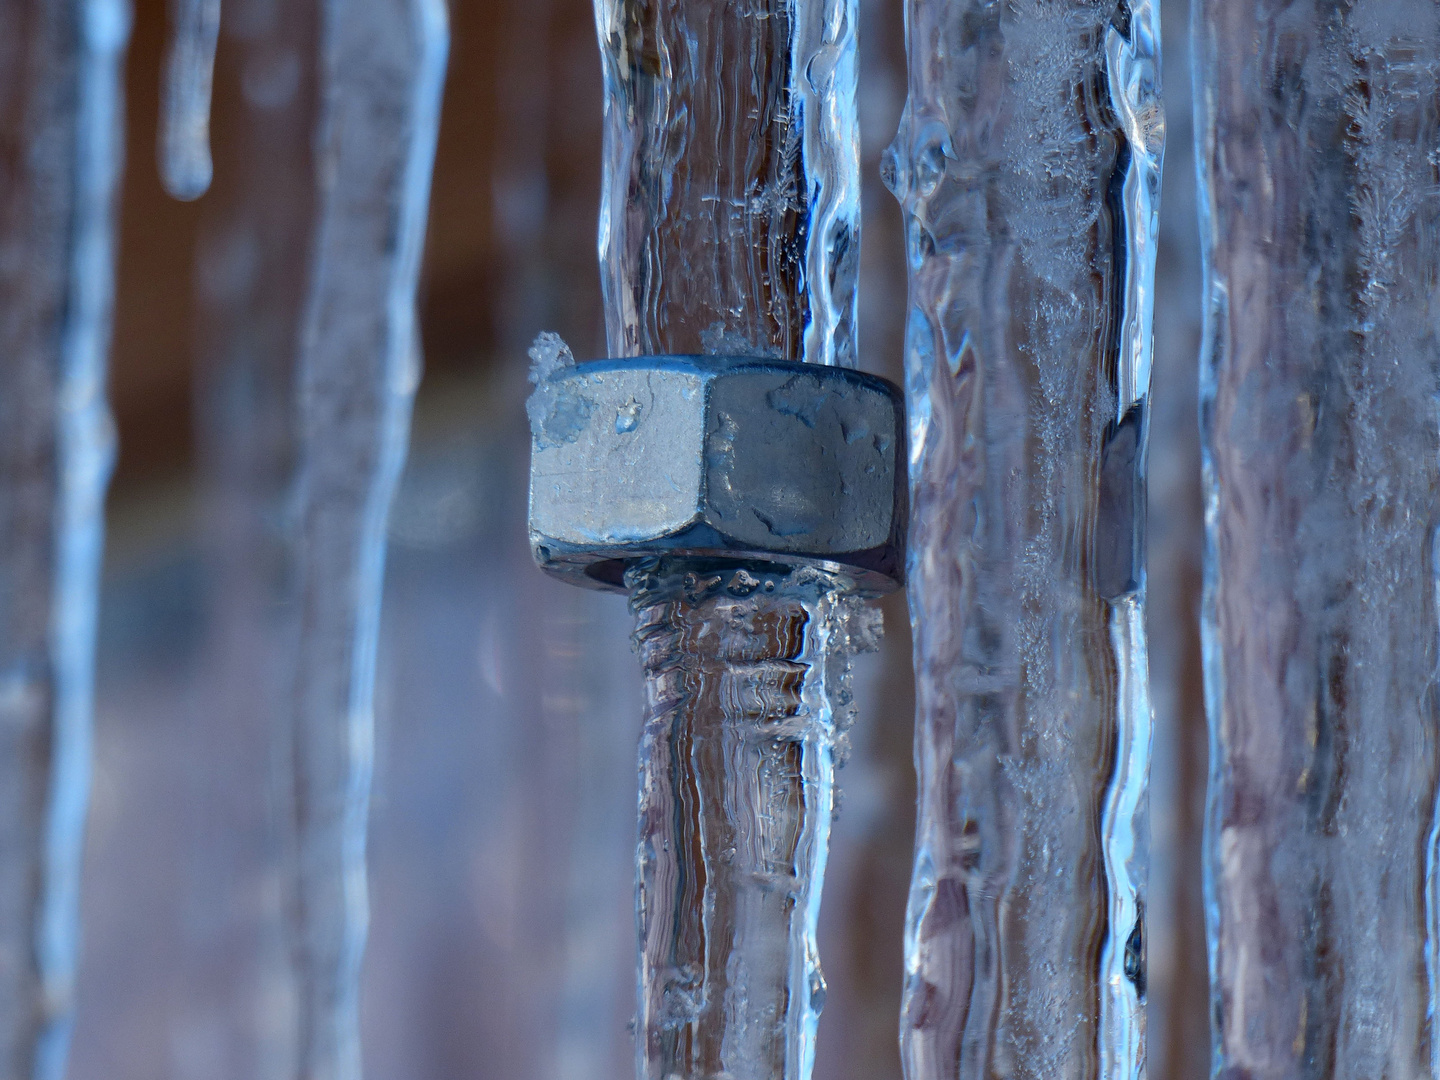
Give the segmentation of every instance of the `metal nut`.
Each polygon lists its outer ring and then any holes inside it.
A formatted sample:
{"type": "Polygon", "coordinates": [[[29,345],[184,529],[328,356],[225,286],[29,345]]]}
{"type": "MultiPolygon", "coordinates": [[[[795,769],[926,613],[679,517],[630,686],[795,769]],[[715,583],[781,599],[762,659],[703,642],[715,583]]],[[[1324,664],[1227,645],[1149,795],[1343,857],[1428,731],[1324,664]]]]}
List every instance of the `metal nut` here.
{"type": "Polygon", "coordinates": [[[625,565],[643,557],[674,556],[816,566],[843,573],[860,593],[888,592],[902,581],[906,507],[903,395],[888,381],[853,370],[775,360],[704,356],[668,356],[588,362],[565,367],[540,383],[532,400],[530,538],[536,560],[546,571],[590,587],[621,589],[625,565]]]}

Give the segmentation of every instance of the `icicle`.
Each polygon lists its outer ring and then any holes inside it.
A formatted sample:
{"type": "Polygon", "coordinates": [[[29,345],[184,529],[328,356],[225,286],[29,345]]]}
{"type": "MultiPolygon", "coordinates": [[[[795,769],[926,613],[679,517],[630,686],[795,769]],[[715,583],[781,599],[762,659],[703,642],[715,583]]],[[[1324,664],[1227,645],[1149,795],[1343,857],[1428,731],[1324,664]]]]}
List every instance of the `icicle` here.
{"type": "Polygon", "coordinates": [[[298,372],[298,616],[301,628],[293,701],[294,929],[299,990],[299,1074],[318,1080],[356,1080],[359,1075],[358,972],[368,917],[364,856],[372,750],[374,665],[383,567],[385,524],[393,488],[403,462],[412,394],[420,371],[414,308],[448,39],[444,0],[325,0],[322,10],[321,119],[318,148],[318,227],[298,372]]]}
{"type": "Polygon", "coordinates": [[[113,455],[113,432],[103,392],[113,293],[114,202],[120,165],[120,64],[129,29],[129,6],[120,0],[78,0],[67,4],[0,4],[0,127],[16,136],[0,150],[0,460],[0,806],[0,1074],[37,1080],[58,1080],[63,1075],[70,1028],[78,938],[81,849],[89,783],[94,636],[105,492],[113,455]]]}
{"type": "Polygon", "coordinates": [[[1440,681],[1440,346],[1436,318],[1440,223],[1440,8],[1428,0],[1254,4],[1238,0],[1203,0],[1194,8],[1207,324],[1201,376],[1207,535],[1204,629],[1207,704],[1212,736],[1206,863],[1216,1076],[1440,1076],[1437,987],[1440,983],[1440,813],[1440,681]]]}
{"type": "Polygon", "coordinates": [[[172,38],[166,62],[162,99],[163,103],[158,152],[163,183],[173,198],[188,201],[201,197],[209,187],[213,170],[209,141],[209,128],[215,55],[220,19],[220,0],[171,0],[172,38]]]}
{"type": "Polygon", "coordinates": [[[910,97],[886,167],[886,180],[903,205],[911,272],[907,362],[913,504],[909,591],[916,650],[919,831],[907,929],[902,1054],[908,1080],[997,1075],[1019,1078],[1136,1078],[1144,1075],[1144,886],[1150,717],[1146,683],[1141,516],[1162,117],[1158,94],[1157,13],[1147,2],[908,0],[910,97]]]}

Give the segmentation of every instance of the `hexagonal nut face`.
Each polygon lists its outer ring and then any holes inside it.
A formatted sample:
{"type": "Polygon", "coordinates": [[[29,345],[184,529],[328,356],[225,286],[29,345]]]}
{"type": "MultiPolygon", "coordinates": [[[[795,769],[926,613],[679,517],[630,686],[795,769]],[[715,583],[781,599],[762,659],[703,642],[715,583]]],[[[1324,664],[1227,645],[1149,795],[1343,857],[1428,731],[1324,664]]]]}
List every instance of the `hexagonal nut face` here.
{"type": "Polygon", "coordinates": [[[582,363],[562,370],[538,386],[531,402],[532,434],[530,525],[532,548],[541,567],[582,584],[618,589],[626,562],[650,556],[679,555],[822,566],[845,573],[860,592],[884,592],[901,583],[906,505],[903,396],[884,379],[851,370],[772,360],[723,357],[646,357],[629,360],[582,363]]]}

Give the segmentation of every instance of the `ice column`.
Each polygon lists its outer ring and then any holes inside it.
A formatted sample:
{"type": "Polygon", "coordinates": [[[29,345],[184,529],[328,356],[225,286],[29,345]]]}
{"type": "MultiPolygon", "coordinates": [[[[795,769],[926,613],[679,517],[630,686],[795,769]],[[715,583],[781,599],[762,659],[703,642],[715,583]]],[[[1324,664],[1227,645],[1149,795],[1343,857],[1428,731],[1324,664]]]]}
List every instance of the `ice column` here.
{"type": "Polygon", "coordinates": [[[636,644],[646,679],[646,712],[641,744],[638,920],[641,936],[638,1074],[643,1080],[710,1079],[724,1076],[808,1080],[813,1066],[816,1030],[825,995],[815,936],[835,793],[835,769],[843,758],[844,733],[854,720],[849,663],[852,652],[876,647],[877,614],[838,594],[827,574],[758,574],[732,567],[699,573],[662,565],[639,567],[629,573],[636,644]]]}
{"type": "Polygon", "coordinates": [[[125,0],[79,0],[42,4],[6,0],[0,4],[0,247],[0,581],[0,1075],[55,1080],[62,1076],[70,1027],[77,945],[81,846],[88,791],[95,621],[105,492],[113,455],[113,431],[104,396],[113,289],[114,202],[122,149],[120,64],[131,17],[125,0]]]}
{"type": "Polygon", "coordinates": [[[1144,885],[1150,728],[1143,615],[1142,517],[1156,220],[1163,123],[1158,91],[1158,14],[1148,1],[908,0],[909,101],[885,169],[904,211],[910,278],[907,368],[913,510],[909,572],[917,681],[918,837],[907,930],[901,1054],[908,1080],[992,1076],[1023,1078],[1130,1078],[1144,1076],[1144,885]]]}
{"type": "MultiPolygon", "coordinates": [[[[628,578],[647,687],[646,725],[640,749],[639,928],[641,943],[636,1074],[644,1080],[705,1080],[722,1076],[809,1080],[816,1027],[825,992],[814,940],[838,763],[849,716],[848,654],[871,643],[877,629],[857,601],[842,598],[828,574],[682,562],[635,567],[628,578]]],[[[858,134],[855,107],[855,0],[596,0],[597,27],[605,69],[605,147],[600,244],[610,354],[705,353],[772,357],[853,366],[859,234],[858,134]]]]}
{"type": "Polygon", "coordinates": [[[1440,8],[1427,0],[1271,3],[1203,0],[1195,7],[1196,99],[1206,273],[1206,331],[1200,387],[1206,482],[1207,556],[1204,637],[1212,752],[1205,856],[1216,1075],[1263,1078],[1440,1076],[1440,1042],[1435,1029],[1440,967],[1440,817],[1437,813],[1440,630],[1440,365],[1436,297],[1440,266],[1440,8]]]}

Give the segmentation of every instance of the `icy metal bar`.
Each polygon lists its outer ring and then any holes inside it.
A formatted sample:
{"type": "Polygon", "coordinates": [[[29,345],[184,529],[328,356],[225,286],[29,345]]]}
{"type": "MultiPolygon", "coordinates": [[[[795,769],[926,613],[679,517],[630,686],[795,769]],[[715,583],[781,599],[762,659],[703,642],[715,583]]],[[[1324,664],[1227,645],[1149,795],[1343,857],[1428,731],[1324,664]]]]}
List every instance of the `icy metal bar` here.
{"type": "Polygon", "coordinates": [[[105,399],[105,361],[111,324],[115,196],[121,160],[120,63],[129,28],[129,7],[121,0],[89,0],[44,4],[0,2],[0,314],[0,708],[0,1074],[54,1080],[63,1074],[72,1015],[78,932],[81,850],[89,784],[95,616],[103,532],[103,501],[114,452],[113,430],[105,399]]]}
{"type": "Polygon", "coordinates": [[[1158,14],[1149,2],[908,0],[909,101],[885,170],[904,213],[910,272],[907,373],[913,511],[909,574],[917,679],[918,837],[907,932],[901,1054],[908,1080],[972,1077],[1135,1078],[1144,1074],[1144,889],[1150,717],[1145,654],[1142,520],[1157,206],[1163,123],[1158,91],[1158,14]]]}
{"type": "MultiPolygon", "coordinates": [[[[814,940],[834,789],[833,769],[847,701],[835,681],[848,653],[843,582],[789,564],[747,566],[743,555],[696,560],[709,549],[699,538],[689,557],[632,566],[627,576],[647,680],[647,725],[641,748],[639,911],[641,945],[636,1074],[644,1080],[730,1076],[809,1080],[816,1024],[825,993],[814,940]]],[[[595,0],[597,29],[606,72],[606,127],[600,246],[610,353],[620,357],[699,353],[855,366],[855,283],[859,252],[858,130],[855,104],[856,0],[595,0]]],[[[800,535],[760,511],[789,482],[755,475],[723,491],[747,522],[770,520],[762,550],[800,535]]],[[[791,391],[780,387],[752,411],[778,418],[791,391]]],[[[623,437],[634,428],[637,409],[658,407],[652,395],[614,423],[623,437]]],[[[896,504],[891,490],[874,510],[889,521],[896,504]]],[[[692,406],[677,399],[674,420],[692,406]]],[[[801,531],[831,529],[817,520],[801,531]]]]}
{"type": "Polygon", "coordinates": [[[816,925],[837,753],[842,761],[850,699],[843,674],[868,613],[858,595],[892,589],[899,574],[904,527],[903,414],[898,387],[849,369],[735,357],[654,357],[575,364],[555,335],[542,335],[533,351],[537,387],[528,404],[532,428],[530,523],[532,549],[541,567],[572,584],[629,589],[651,707],[641,754],[639,882],[641,1075],[647,1077],[746,1075],[808,1077],[823,986],[816,954],[816,925]]]}
{"type": "Polygon", "coordinates": [[[414,307],[448,38],[444,0],[327,0],[322,11],[321,118],[317,157],[318,225],[299,363],[297,614],[300,626],[290,734],[293,755],[294,927],[299,996],[298,1075],[315,1080],[354,1080],[360,1076],[358,999],[359,969],[368,918],[364,854],[372,757],[374,668],[388,508],[405,453],[412,394],[420,371],[414,307]]]}
{"type": "Polygon", "coordinates": [[[1194,9],[1206,320],[1201,386],[1206,492],[1207,556],[1203,630],[1212,746],[1206,849],[1215,1075],[1262,1078],[1440,1076],[1436,1022],[1440,973],[1440,814],[1440,693],[1440,357],[1435,300],[1440,271],[1440,196],[1435,147],[1440,144],[1440,10],[1433,3],[1374,0],[1277,4],[1203,0],[1194,9]]]}
{"type": "Polygon", "coordinates": [[[605,149],[600,226],[600,249],[610,354],[616,356],[723,352],[855,367],[855,286],[859,255],[858,121],[855,106],[857,0],[595,0],[597,27],[605,69],[605,149]]]}

